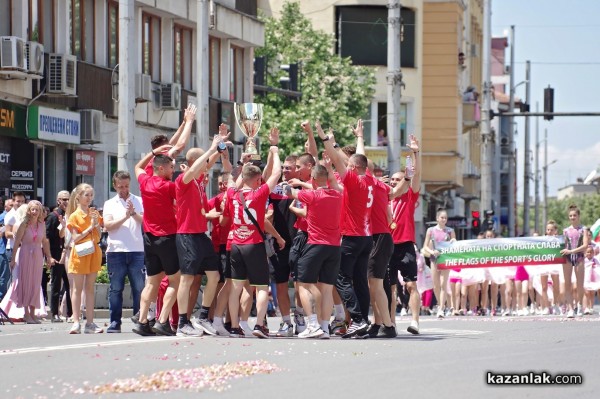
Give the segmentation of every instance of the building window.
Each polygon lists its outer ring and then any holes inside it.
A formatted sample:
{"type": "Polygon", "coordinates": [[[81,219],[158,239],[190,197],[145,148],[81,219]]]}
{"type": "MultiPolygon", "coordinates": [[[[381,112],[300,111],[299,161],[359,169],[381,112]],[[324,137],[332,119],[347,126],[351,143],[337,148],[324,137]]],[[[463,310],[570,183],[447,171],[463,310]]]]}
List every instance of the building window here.
{"type": "MultiPolygon", "coordinates": [[[[400,144],[403,146],[408,143],[407,128],[407,123],[408,107],[407,103],[401,103],[400,108],[400,144]]],[[[391,140],[388,130],[387,125],[387,103],[378,103],[378,109],[377,130],[385,130],[388,141],[391,140]]]]}
{"type": "MultiPolygon", "coordinates": [[[[388,9],[384,6],[343,6],[336,8],[336,25],[337,53],[345,57],[351,57],[354,65],[387,65],[387,31],[388,9]]],[[[402,7],[401,12],[402,24],[401,67],[415,67],[415,11],[402,7]]]]}
{"type": "MultiPolygon", "coordinates": [[[[45,52],[52,52],[54,48],[54,24],[55,0],[29,0],[29,19],[28,40],[38,42],[44,45],[45,52]]],[[[10,0],[0,0],[0,9],[4,8],[4,3],[10,4],[10,0]]],[[[7,16],[10,20],[10,13],[2,13],[7,16]]],[[[0,25],[5,23],[0,16],[0,25]]]]}
{"type": "Polygon", "coordinates": [[[112,181],[112,177],[114,174],[118,169],[118,158],[117,156],[109,155],[108,158],[108,178],[107,180],[108,184],[108,188],[107,192],[110,194],[116,194],[116,192],[113,186],[112,181]]]}
{"type": "Polygon", "coordinates": [[[72,54],[76,55],[81,60],[92,63],[94,62],[94,45],[95,19],[94,0],[71,0],[71,36],[72,54]]]}
{"type": "Polygon", "coordinates": [[[174,81],[181,84],[182,88],[192,90],[192,65],[193,67],[192,58],[192,29],[179,25],[175,25],[174,32],[174,49],[175,53],[174,70],[174,81]]]}
{"type": "MultiPolygon", "coordinates": [[[[0,12],[0,36],[11,36],[12,30],[12,25],[11,12],[2,11],[4,12],[0,12]]],[[[0,10],[12,10],[12,0],[0,0],[0,10]]]]}
{"type": "Polygon", "coordinates": [[[118,2],[111,0],[109,0],[108,5],[107,31],[108,55],[108,67],[112,68],[118,64],[118,54],[119,48],[118,43],[119,35],[118,6],[118,2]]]}
{"type": "Polygon", "coordinates": [[[142,72],[151,76],[153,81],[160,81],[160,64],[161,44],[160,40],[161,36],[161,21],[159,17],[146,13],[142,13],[143,27],[143,36],[142,57],[143,63],[142,68],[142,72]]]}
{"type": "Polygon", "coordinates": [[[232,46],[230,49],[230,87],[229,100],[237,102],[243,102],[243,97],[244,63],[243,65],[244,59],[244,49],[232,46]]]}
{"type": "Polygon", "coordinates": [[[220,61],[220,40],[216,38],[209,37],[209,95],[218,99],[219,95],[219,87],[220,73],[219,69],[220,61]]]}

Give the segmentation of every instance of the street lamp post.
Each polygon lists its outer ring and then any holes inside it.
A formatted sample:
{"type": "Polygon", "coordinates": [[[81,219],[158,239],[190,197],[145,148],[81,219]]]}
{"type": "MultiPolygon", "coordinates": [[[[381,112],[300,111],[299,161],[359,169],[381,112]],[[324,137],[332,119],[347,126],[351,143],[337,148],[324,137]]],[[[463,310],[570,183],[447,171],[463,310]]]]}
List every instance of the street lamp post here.
{"type": "Polygon", "coordinates": [[[547,173],[548,167],[558,161],[556,159],[549,163],[548,164],[547,139],[547,129],[545,129],[544,138],[545,143],[544,156],[544,161],[545,165],[543,167],[543,174],[544,196],[543,219],[544,223],[547,223],[548,219],[548,214],[547,216],[548,208],[548,203],[547,205],[548,197],[548,192],[547,173]]]}

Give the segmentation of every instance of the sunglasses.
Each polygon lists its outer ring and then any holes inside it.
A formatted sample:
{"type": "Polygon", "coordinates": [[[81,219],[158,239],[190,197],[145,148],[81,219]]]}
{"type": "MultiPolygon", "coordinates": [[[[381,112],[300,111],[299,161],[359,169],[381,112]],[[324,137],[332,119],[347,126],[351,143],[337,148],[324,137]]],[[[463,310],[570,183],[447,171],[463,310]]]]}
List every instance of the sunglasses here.
{"type": "Polygon", "coordinates": [[[69,201],[69,198],[59,198],[58,200],[60,201],[67,202],[69,201]]]}

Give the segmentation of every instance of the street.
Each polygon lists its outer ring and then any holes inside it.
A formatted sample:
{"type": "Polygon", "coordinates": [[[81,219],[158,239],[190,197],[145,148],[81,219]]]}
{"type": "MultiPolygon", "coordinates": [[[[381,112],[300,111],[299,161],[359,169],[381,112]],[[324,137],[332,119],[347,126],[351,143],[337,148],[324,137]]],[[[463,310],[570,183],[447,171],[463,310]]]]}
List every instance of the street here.
{"type": "MultiPolygon", "coordinates": [[[[132,322],[125,320],[122,334],[67,335],[68,324],[16,325],[0,325],[0,359],[2,370],[0,398],[16,398],[99,397],[91,393],[94,386],[101,397],[186,397],[191,394],[209,398],[270,397],[303,398],[317,394],[322,397],[377,395],[410,395],[415,398],[439,396],[453,398],[504,398],[508,396],[558,398],[575,395],[580,398],[596,397],[600,385],[596,371],[600,350],[597,344],[600,317],[596,314],[569,320],[562,317],[542,316],[514,317],[454,317],[443,320],[427,317],[421,319],[421,335],[414,336],[406,332],[409,318],[397,316],[398,338],[393,340],[359,339],[302,340],[297,338],[260,340],[256,338],[215,338],[139,337],[131,332],[132,322]],[[583,385],[547,386],[522,385],[517,387],[487,385],[486,372],[503,373],[519,373],[582,374],[583,385]],[[153,381],[167,388],[174,384],[168,381],[168,374],[151,375],[160,371],[183,370],[173,375],[185,375],[187,386],[193,385],[197,392],[200,381],[206,384],[200,393],[186,390],[146,393],[114,394],[117,379],[136,378],[135,382],[126,382],[125,386],[153,381]],[[234,363],[228,371],[219,371],[217,376],[193,369],[224,364],[234,363]],[[243,361],[255,362],[252,369],[259,374],[237,379],[226,379],[248,372],[249,366],[235,363],[243,361]]],[[[277,329],[278,319],[272,317],[268,322],[271,332],[277,329]]]]}

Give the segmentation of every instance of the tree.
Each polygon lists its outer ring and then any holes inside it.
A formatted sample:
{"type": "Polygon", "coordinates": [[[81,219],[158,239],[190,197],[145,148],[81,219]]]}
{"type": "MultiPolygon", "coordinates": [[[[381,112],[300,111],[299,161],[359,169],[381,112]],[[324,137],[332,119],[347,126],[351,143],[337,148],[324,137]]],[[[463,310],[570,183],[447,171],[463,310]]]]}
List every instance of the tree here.
{"type": "MultiPolygon", "coordinates": [[[[335,41],[333,36],[314,29],[310,21],[301,14],[298,2],[285,2],[280,19],[268,18],[265,22],[265,46],[256,50],[256,56],[265,56],[267,60],[266,85],[279,88],[279,80],[286,72],[280,69],[281,64],[299,63],[300,67],[302,96],[300,100],[289,99],[278,93],[269,93],[254,100],[264,104],[263,132],[268,132],[271,127],[277,126],[281,132],[280,146],[286,155],[303,153],[306,137],[300,126],[303,120],[310,119],[313,124],[318,118],[324,128],[334,127],[336,140],[342,145],[354,142],[354,136],[348,127],[366,114],[374,92],[375,79],[373,71],[367,67],[353,66],[349,58],[342,58],[332,53],[335,41]]],[[[262,140],[263,153],[266,153],[267,140],[262,140]]]]}
{"type": "MultiPolygon", "coordinates": [[[[554,220],[559,227],[559,232],[570,225],[568,217],[568,209],[571,204],[577,205],[580,210],[580,221],[583,226],[591,227],[600,216],[600,194],[590,194],[579,197],[562,199],[564,200],[548,199],[548,209],[547,214],[548,220],[554,220]]],[[[523,208],[521,204],[518,208],[518,220],[519,226],[522,226],[523,220],[523,208]]],[[[545,234],[546,221],[541,220],[540,225],[542,230],[537,233],[542,235],[545,234]]],[[[533,218],[530,219],[530,230],[533,230],[534,224],[533,218]]],[[[534,209],[530,208],[530,215],[534,215],[534,209]]]]}

